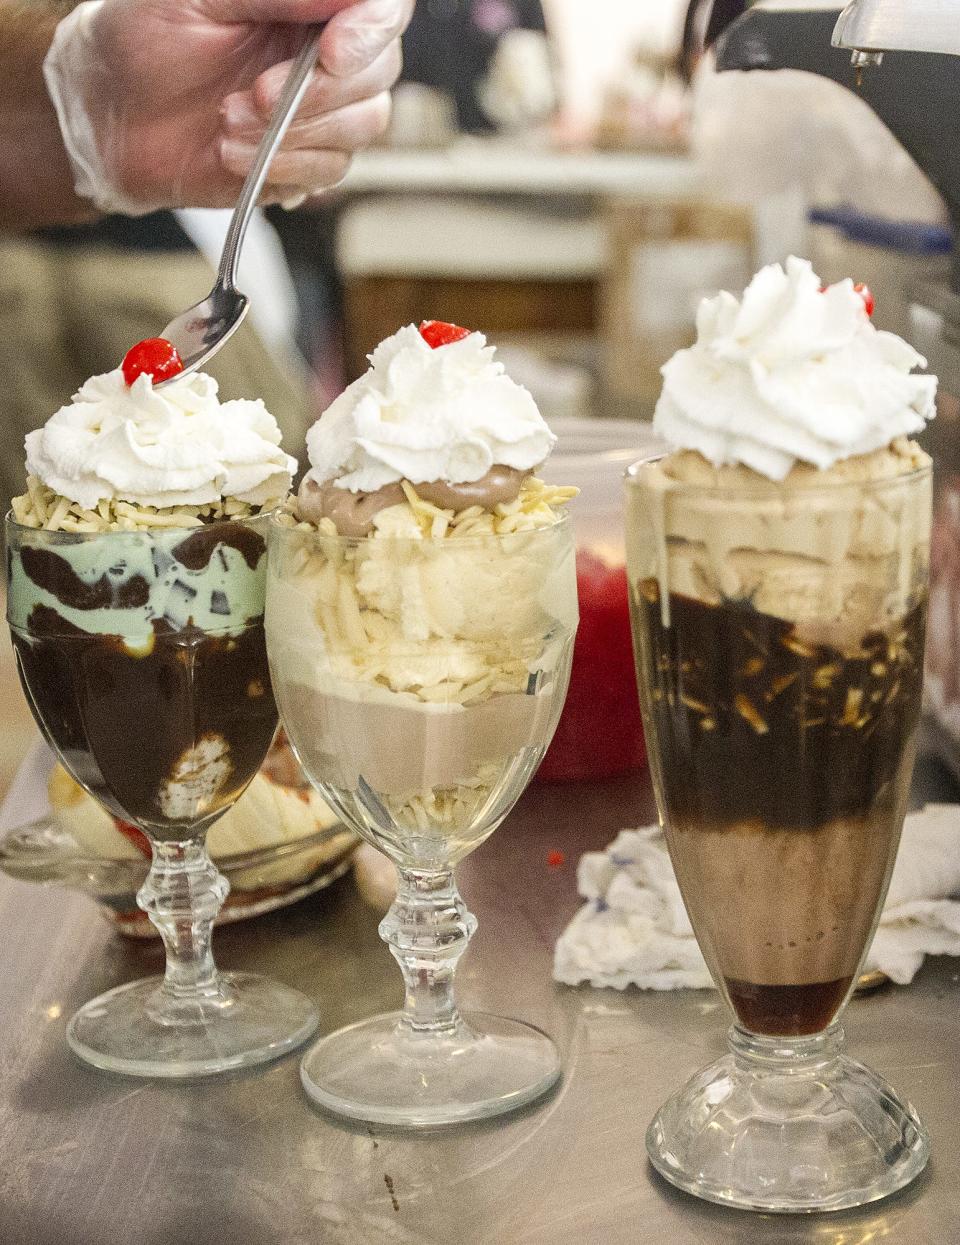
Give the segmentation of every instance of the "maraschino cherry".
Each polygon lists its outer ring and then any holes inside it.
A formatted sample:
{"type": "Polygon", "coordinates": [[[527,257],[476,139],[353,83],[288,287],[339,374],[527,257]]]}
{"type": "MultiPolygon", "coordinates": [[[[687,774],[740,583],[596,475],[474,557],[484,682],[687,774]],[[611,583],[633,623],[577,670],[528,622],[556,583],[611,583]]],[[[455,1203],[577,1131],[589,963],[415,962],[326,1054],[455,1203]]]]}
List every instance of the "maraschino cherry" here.
{"type": "Polygon", "coordinates": [[[472,330],[449,323],[433,320],[424,320],[419,326],[419,332],[428,345],[433,349],[459,341],[470,335],[472,330]]]}
{"type": "Polygon", "coordinates": [[[135,380],[141,375],[148,374],[154,383],[159,383],[175,376],[183,370],[183,363],[175,346],[166,339],[157,337],[143,340],[132,347],[125,356],[122,365],[123,376],[128,386],[132,386],[135,380]]]}
{"type": "Polygon", "coordinates": [[[864,303],[865,310],[868,317],[872,317],[874,311],[875,303],[874,297],[869,287],[864,282],[859,282],[854,285],[854,292],[860,295],[864,303]]]}
{"type": "MultiPolygon", "coordinates": [[[[858,294],[862,299],[867,316],[872,317],[875,306],[875,302],[874,297],[869,287],[864,282],[859,282],[853,285],[854,292],[858,294]]],[[[820,287],[820,293],[824,293],[831,287],[824,285],[820,287]]]]}

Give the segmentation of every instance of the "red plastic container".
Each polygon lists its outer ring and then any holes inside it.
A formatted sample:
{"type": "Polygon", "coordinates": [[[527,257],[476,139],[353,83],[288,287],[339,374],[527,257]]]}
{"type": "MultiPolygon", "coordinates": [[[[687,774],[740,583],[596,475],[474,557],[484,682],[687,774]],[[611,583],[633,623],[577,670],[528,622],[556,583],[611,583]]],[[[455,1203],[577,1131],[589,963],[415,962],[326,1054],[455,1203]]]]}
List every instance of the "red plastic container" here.
{"type": "Polygon", "coordinates": [[[542,473],[551,482],[577,485],[582,491],[571,507],[577,544],[577,578],[581,621],[576,638],[570,688],[557,731],[536,777],[541,781],[597,780],[643,767],[646,757],[634,669],[629,616],[623,528],[623,475],[626,467],[656,446],[647,424],[607,420],[558,420],[552,423],[560,443],[542,473]]]}

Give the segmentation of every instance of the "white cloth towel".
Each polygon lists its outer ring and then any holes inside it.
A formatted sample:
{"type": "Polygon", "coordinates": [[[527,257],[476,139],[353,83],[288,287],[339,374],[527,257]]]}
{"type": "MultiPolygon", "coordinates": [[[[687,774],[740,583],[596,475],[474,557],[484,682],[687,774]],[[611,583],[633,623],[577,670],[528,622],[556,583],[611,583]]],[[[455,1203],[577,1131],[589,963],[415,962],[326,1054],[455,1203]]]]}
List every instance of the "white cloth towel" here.
{"type": "MultiPolygon", "coordinates": [[[[571,986],[583,983],[620,989],[633,985],[646,989],[706,988],[713,985],[686,914],[661,830],[655,826],[621,832],[605,852],[584,853],[578,865],[578,891],[587,901],[558,940],[554,962],[554,979],[571,986]]],[[[960,955],[960,903],[948,897],[960,893],[960,805],[927,805],[922,811],[908,814],[886,904],[865,968],[880,970],[898,984],[909,984],[927,954],[960,955]]]]}

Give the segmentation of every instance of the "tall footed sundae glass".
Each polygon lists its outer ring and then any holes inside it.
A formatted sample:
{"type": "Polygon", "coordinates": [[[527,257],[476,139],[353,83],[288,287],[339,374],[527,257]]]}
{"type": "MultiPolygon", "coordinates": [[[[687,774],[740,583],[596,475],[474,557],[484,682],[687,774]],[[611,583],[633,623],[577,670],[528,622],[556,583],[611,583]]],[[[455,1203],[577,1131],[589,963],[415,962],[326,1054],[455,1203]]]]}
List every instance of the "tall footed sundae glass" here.
{"type": "Polygon", "coordinates": [[[113,815],[150,840],[153,864],[137,901],[165,940],[166,975],[116,988],[84,1005],[68,1023],[68,1043],[80,1057],[104,1070],[151,1077],[196,1077],[274,1059],[308,1038],[319,1020],[312,1002],[298,991],[248,973],[219,974],[211,953],[211,929],[229,887],[206,853],[205,832],[245,791],[269,749],[278,722],[267,663],[263,623],[268,515],[260,505],[289,484],[289,461],[279,448],[276,426],[259,403],[218,403],[213,382],[200,375],[155,393],[148,374],[130,384],[120,371],[88,381],[75,400],[28,438],[28,493],[15,500],[6,528],[8,559],[7,612],[22,684],[41,731],[72,775],[113,815]],[[208,502],[202,496],[216,480],[227,488],[208,502]],[[160,458],[179,460],[179,469],[156,469],[160,458]],[[103,472],[122,482],[110,494],[103,472]]]}
{"type": "Polygon", "coordinates": [[[930,459],[908,438],[933,414],[934,378],[910,374],[922,360],[899,338],[876,332],[851,281],[823,290],[808,264],[794,259],[759,273],[740,302],[726,294],[701,306],[697,345],[669,362],[655,423],[675,452],[632,467],[627,483],[628,559],[638,678],[659,809],[680,888],[701,949],[733,1017],[729,1055],[697,1074],[659,1110],[646,1136],[650,1159],[667,1180],[702,1198],[752,1209],[786,1212],[842,1209],[884,1197],[910,1182],[927,1163],[928,1138],[913,1109],[875,1072],[845,1054],[839,1019],[878,921],[897,850],[913,764],[921,698],[931,499],[930,459]]]}
{"type": "Polygon", "coordinates": [[[496,1115],[532,1101],[552,1086],[561,1071],[555,1045],[543,1032],[520,1021],[458,1011],[453,973],[477,924],[455,889],[453,867],[501,825],[538,765],[555,730],[568,684],[577,613],[574,552],[570,523],[557,508],[574,490],[547,487],[530,473],[551,449],[552,438],[529,397],[503,375],[481,336],[440,325],[445,338],[434,346],[411,325],[377,348],[371,369],[318,423],[308,439],[313,466],[294,502],[271,526],[266,621],[270,667],[285,729],[306,773],[347,823],[398,866],[399,894],[379,929],[404,974],[405,999],[402,1011],[373,1017],[325,1037],[305,1055],[302,1080],[310,1098],[339,1115],[398,1126],[429,1126],[496,1115]],[[482,459],[467,481],[449,463],[465,445],[482,459]],[[367,486],[352,490],[350,464],[367,486]]]}

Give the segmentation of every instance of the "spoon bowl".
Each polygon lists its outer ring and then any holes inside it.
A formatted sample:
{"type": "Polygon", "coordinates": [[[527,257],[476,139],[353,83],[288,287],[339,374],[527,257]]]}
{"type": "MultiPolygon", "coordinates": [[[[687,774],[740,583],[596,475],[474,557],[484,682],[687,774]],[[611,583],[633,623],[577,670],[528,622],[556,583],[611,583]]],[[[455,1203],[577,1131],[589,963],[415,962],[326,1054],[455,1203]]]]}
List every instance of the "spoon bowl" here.
{"type": "Polygon", "coordinates": [[[249,299],[238,290],[217,284],[205,299],[177,315],[164,329],[162,336],[175,347],[183,364],[183,370],[165,381],[154,382],[154,388],[159,388],[197,370],[215,354],[237,330],[245,318],[249,308],[249,299]]]}

